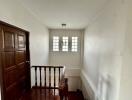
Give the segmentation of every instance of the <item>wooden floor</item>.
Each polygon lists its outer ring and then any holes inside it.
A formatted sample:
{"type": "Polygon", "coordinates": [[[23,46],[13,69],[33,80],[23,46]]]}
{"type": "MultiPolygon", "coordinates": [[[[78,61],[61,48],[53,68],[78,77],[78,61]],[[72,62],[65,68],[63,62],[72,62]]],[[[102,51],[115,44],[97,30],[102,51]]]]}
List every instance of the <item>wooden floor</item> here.
{"type": "Polygon", "coordinates": [[[57,90],[56,89],[54,93],[54,90],[46,89],[33,89],[27,93],[23,96],[21,100],[60,100],[60,97],[59,97],[57,92],[59,91],[57,90]]]}
{"type": "MultiPolygon", "coordinates": [[[[23,96],[21,100],[60,100],[60,97],[58,95],[58,91],[57,89],[54,95],[54,90],[52,90],[46,89],[48,90],[43,89],[39,90],[41,89],[33,89],[27,93],[23,96]]],[[[68,95],[68,100],[84,100],[81,92],[69,92],[68,95]]]]}
{"type": "Polygon", "coordinates": [[[68,95],[68,100],[84,100],[83,96],[81,92],[69,92],[68,95]]]}

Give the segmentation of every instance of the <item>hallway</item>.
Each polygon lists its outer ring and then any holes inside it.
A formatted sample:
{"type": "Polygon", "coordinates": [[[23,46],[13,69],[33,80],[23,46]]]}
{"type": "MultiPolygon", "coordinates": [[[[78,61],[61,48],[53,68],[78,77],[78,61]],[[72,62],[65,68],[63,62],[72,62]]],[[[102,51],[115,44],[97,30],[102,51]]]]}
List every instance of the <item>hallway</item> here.
{"type": "Polygon", "coordinates": [[[50,99],[58,100],[62,94],[67,96],[69,100],[131,100],[132,96],[132,77],[131,79],[132,73],[132,0],[0,0],[0,100],[17,100],[25,94],[24,100],[33,100],[45,98],[50,99]],[[49,91],[42,91],[42,93],[38,90],[33,89],[34,85],[36,87],[49,87],[56,88],[62,93],[56,92],[58,93],[54,98],[54,94],[53,90],[49,91]],[[64,83],[64,88],[61,87],[60,82],[62,78],[66,80],[61,83],[64,83]],[[77,90],[82,91],[78,93],[77,90]],[[38,67],[31,67],[36,66],[38,67]],[[30,91],[27,93],[25,92],[30,91]]]}

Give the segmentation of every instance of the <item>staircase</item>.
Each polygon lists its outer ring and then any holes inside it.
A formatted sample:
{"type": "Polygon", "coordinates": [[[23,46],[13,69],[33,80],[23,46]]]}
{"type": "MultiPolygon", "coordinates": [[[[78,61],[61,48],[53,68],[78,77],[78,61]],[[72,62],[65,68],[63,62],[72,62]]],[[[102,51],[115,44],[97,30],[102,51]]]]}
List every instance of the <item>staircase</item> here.
{"type": "Polygon", "coordinates": [[[65,67],[61,66],[32,66],[32,68],[34,71],[35,76],[34,79],[34,87],[33,85],[31,90],[32,91],[30,91],[24,95],[23,99],[20,100],[42,100],[40,99],[45,100],[62,100],[67,99],[68,91],[68,81],[65,77],[65,67]]]}
{"type": "Polygon", "coordinates": [[[84,100],[81,92],[80,91],[72,92],[68,92],[68,80],[69,79],[65,78],[65,67],[61,66],[33,66],[32,68],[34,69],[35,77],[35,81],[34,85],[31,90],[23,95],[20,100],[84,100]],[[39,74],[39,78],[38,76],[39,74]]]}

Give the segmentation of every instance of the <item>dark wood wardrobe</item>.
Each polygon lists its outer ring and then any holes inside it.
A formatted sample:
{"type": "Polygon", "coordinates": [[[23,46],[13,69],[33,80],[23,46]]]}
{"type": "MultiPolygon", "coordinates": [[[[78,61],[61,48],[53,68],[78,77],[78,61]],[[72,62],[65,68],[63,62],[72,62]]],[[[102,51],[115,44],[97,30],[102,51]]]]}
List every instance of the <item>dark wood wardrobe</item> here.
{"type": "Polygon", "coordinates": [[[20,100],[23,94],[31,88],[30,83],[30,60],[29,43],[29,32],[14,26],[8,24],[0,21],[0,85],[2,93],[2,100],[20,100]]]}

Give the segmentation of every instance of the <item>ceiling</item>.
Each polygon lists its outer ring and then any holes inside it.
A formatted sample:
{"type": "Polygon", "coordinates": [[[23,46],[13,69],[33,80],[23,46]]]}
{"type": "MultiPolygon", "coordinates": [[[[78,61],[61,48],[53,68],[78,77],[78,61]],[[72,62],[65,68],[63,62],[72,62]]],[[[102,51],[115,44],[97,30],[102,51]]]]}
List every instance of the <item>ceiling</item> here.
{"type": "Polygon", "coordinates": [[[68,24],[67,25],[66,28],[76,29],[80,29],[85,28],[93,17],[97,15],[96,14],[101,8],[105,3],[108,0],[19,0],[21,4],[22,3],[35,17],[49,28],[62,28],[61,24],[64,23],[68,24]]]}

